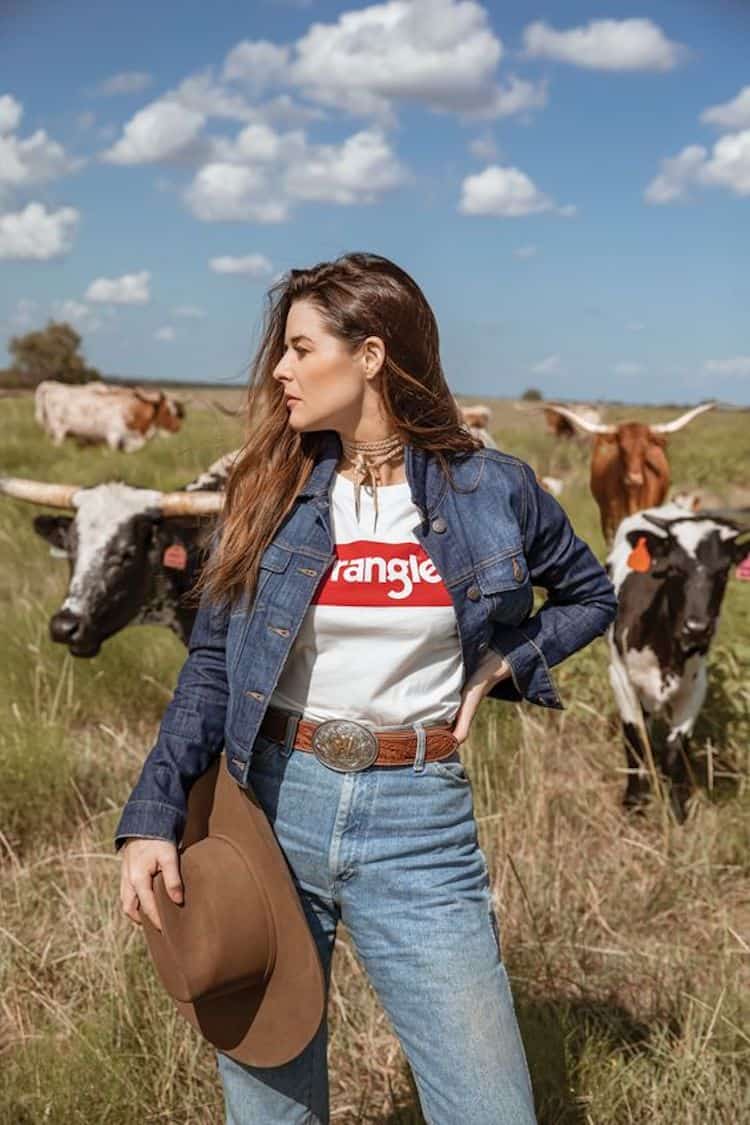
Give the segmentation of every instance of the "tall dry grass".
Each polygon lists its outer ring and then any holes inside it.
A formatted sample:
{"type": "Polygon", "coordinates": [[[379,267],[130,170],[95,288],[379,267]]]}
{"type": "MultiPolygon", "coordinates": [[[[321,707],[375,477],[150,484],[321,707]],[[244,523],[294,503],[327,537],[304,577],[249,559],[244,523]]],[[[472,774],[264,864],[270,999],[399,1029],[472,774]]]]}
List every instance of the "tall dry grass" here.
{"type": "MultiPolygon", "coordinates": [[[[656,799],[643,817],[627,818],[620,809],[624,760],[616,715],[606,678],[606,645],[599,639],[554,671],[566,708],[565,712],[484,701],[463,752],[472,781],[480,839],[490,866],[503,946],[532,1072],[540,1125],[733,1125],[750,1117],[750,1063],[748,737],[750,729],[750,589],[731,581],[710,665],[710,691],[698,728],[695,748],[706,784],[693,801],[687,825],[676,826],[664,802],[656,799]]],[[[0,507],[0,1072],[0,1124],[105,1122],[109,1125],[212,1125],[222,1121],[222,1097],[213,1052],[176,1012],[154,975],[142,935],[119,912],[119,866],[111,839],[121,808],[153,739],[185,652],[175,637],[152,627],[131,628],[109,642],[94,661],[75,660],[49,641],[45,624],[64,594],[67,570],[30,530],[31,508],[5,500],[0,507]]],[[[343,1123],[417,1123],[422,1120],[404,1055],[342,929],[336,942],[329,1010],[332,1120],[343,1123]]],[[[30,400],[0,402],[0,408],[25,437],[0,440],[0,465],[17,473],[91,482],[99,472],[172,488],[231,446],[238,432],[206,412],[192,412],[183,435],[130,456],[67,450],[56,464],[30,420],[30,400]]],[[[555,445],[499,402],[493,430],[500,446],[525,457],[541,472],[565,471],[571,475],[563,499],[578,531],[603,555],[595,508],[586,491],[586,448],[555,445]]],[[[742,487],[741,433],[735,416],[725,415],[671,443],[676,488],[701,482],[721,495],[742,487]],[[716,440],[723,453],[708,472],[716,440]]]]}

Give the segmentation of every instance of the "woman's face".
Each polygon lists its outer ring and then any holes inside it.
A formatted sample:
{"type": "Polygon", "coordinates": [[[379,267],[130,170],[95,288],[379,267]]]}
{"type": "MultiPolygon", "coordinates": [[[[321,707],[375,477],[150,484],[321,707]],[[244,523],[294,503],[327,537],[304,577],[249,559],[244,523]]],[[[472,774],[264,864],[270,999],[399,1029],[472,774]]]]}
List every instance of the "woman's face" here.
{"type": "Polygon", "coordinates": [[[285,395],[290,397],[286,402],[290,426],[298,431],[334,429],[344,433],[353,433],[363,414],[363,401],[366,395],[374,393],[367,379],[379,369],[378,345],[383,343],[376,337],[369,337],[354,355],[327,330],[316,307],[302,298],[292,303],[287,318],[283,354],[273,373],[285,395]]]}

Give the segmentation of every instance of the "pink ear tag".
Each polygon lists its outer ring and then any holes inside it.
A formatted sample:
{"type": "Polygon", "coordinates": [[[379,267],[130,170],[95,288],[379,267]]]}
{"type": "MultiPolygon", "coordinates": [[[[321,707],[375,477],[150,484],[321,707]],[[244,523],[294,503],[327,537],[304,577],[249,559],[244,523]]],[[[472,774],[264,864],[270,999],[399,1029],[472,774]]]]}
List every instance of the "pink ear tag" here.
{"type": "Polygon", "coordinates": [[[162,557],[162,562],[165,567],[177,569],[185,569],[187,562],[187,553],[185,548],[180,542],[175,542],[166,548],[162,557]]]}

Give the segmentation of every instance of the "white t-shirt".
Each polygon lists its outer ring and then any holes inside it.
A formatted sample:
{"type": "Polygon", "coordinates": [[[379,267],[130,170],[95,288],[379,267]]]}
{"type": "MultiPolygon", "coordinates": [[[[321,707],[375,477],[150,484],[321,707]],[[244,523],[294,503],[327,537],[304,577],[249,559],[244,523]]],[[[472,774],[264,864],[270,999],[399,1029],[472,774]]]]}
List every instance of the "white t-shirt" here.
{"type": "Polygon", "coordinates": [[[371,727],[399,727],[415,722],[451,722],[458,710],[464,673],[455,612],[449,593],[429,557],[412,531],[422,517],[412,501],[409,482],[378,486],[377,528],[372,531],[375,513],[372,487],[360,486],[360,521],[355,520],[355,483],[335,471],[330,490],[331,525],[336,557],[317,587],[270,701],[271,705],[302,712],[308,719],[350,718],[371,727]]]}

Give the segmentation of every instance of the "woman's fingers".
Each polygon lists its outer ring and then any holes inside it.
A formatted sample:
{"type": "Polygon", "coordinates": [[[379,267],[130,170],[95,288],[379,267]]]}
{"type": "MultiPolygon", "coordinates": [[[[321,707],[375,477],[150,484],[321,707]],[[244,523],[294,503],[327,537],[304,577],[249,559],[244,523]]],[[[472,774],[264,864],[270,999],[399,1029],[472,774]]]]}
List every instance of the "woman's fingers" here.
{"type": "Polygon", "coordinates": [[[155,897],[153,893],[152,884],[150,875],[146,873],[138,876],[133,880],[133,886],[140,903],[140,910],[161,933],[161,926],[155,897]]]}
{"type": "Polygon", "coordinates": [[[176,851],[162,858],[161,863],[162,874],[165,887],[172,900],[178,903],[182,903],[183,889],[176,851]]]}

